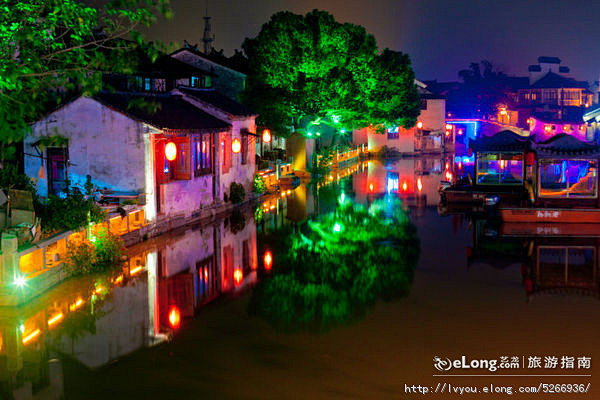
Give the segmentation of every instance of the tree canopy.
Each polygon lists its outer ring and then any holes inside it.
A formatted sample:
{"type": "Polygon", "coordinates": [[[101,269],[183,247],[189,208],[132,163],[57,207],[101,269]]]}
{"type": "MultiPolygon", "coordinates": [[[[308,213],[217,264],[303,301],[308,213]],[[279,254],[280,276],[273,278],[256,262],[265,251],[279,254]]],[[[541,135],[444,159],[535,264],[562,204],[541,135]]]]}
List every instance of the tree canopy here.
{"type": "Polygon", "coordinates": [[[509,78],[502,70],[489,61],[485,60],[480,63],[472,62],[468,68],[459,71],[458,76],[464,81],[459,90],[449,94],[448,99],[448,109],[453,111],[460,116],[486,118],[496,113],[498,105],[502,104],[506,105],[511,102],[506,93],[510,91],[509,78]]]}
{"type": "Polygon", "coordinates": [[[37,119],[42,112],[59,104],[71,93],[92,93],[100,88],[101,82],[99,73],[104,72],[130,72],[134,53],[141,49],[152,54],[157,54],[155,46],[145,44],[138,30],[154,21],[157,13],[162,13],[168,17],[170,13],[168,0],[110,0],[102,8],[95,8],[74,0],[0,0],[0,159],[10,158],[15,152],[14,142],[21,140],[28,130],[28,124],[37,119]]]}
{"type": "Polygon", "coordinates": [[[419,114],[419,97],[414,82],[414,76],[409,57],[405,54],[387,49],[379,52],[374,37],[361,26],[337,22],[332,15],[324,11],[315,10],[305,15],[283,12],[276,13],[262,28],[257,37],[245,40],[242,47],[249,59],[249,71],[246,88],[242,95],[243,101],[260,114],[259,124],[268,126],[279,135],[286,136],[293,132],[308,133],[312,122],[328,124],[339,130],[364,127],[371,124],[377,126],[413,126],[419,114]]]}

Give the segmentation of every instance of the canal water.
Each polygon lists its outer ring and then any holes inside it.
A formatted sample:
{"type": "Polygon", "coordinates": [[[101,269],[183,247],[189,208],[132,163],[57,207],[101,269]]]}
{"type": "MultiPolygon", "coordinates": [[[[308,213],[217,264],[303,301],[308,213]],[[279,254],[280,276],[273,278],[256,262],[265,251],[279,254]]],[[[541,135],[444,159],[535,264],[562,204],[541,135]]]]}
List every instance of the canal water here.
{"type": "Polygon", "coordinates": [[[440,207],[437,185],[449,173],[461,173],[454,158],[411,158],[385,163],[370,161],[336,171],[318,187],[304,185],[269,198],[255,208],[246,208],[208,226],[194,226],[140,244],[129,249],[130,259],[121,274],[70,280],[23,307],[0,309],[0,398],[68,399],[199,398],[266,399],[299,398],[435,398],[444,399],[565,398],[598,399],[600,394],[594,366],[600,356],[600,311],[598,277],[599,237],[581,235],[558,226],[505,226],[475,209],[440,207]],[[282,257],[281,243],[287,234],[302,231],[306,218],[335,211],[341,193],[357,204],[369,205],[381,198],[398,197],[416,227],[420,241],[420,256],[407,292],[398,298],[380,300],[356,317],[325,328],[287,325],[283,330],[252,305],[263,284],[286,268],[278,262],[282,257]],[[585,394],[518,395],[517,388],[559,383],[591,385],[585,394]],[[447,394],[450,386],[493,390],[510,387],[514,395],[503,393],[469,395],[447,394]],[[445,368],[456,360],[467,367],[506,363],[514,368],[445,368]],[[445,393],[423,395],[417,391],[440,389],[445,384],[445,393]],[[529,364],[532,357],[541,358],[541,368],[529,364]]]}

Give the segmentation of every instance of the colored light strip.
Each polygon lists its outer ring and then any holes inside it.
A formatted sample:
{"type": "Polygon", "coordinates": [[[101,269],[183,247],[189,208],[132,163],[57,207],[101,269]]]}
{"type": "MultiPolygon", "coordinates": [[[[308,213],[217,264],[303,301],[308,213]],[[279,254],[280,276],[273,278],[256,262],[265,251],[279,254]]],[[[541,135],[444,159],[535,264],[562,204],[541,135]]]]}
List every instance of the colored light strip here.
{"type": "Polygon", "coordinates": [[[139,266],[135,268],[130,271],[130,274],[133,275],[141,271],[144,268],[141,266],[139,266]]]}
{"type": "Polygon", "coordinates": [[[32,340],[40,334],[42,332],[38,329],[37,329],[23,339],[22,338],[22,343],[25,344],[30,341],[32,340]]]}
{"type": "Polygon", "coordinates": [[[73,311],[80,307],[84,302],[80,297],[74,304],[69,307],[71,312],[72,311],[73,311]]]}
{"type": "Polygon", "coordinates": [[[60,321],[64,316],[62,313],[60,313],[56,315],[49,320],[48,321],[48,326],[50,326],[60,321]]]}

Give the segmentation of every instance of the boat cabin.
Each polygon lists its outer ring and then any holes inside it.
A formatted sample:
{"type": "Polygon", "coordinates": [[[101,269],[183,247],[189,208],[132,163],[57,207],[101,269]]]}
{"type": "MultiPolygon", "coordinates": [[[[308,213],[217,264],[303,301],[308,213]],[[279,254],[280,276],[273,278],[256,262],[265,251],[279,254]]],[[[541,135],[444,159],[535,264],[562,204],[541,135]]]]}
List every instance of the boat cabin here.
{"type": "Polygon", "coordinates": [[[532,149],[535,153],[535,185],[536,189],[535,206],[540,207],[585,208],[599,208],[598,195],[598,162],[600,158],[600,147],[596,144],[582,141],[570,135],[564,134],[559,134],[543,142],[532,144],[532,149]]]}
{"type": "Polygon", "coordinates": [[[475,155],[475,185],[490,186],[523,186],[525,181],[524,177],[526,173],[525,157],[530,144],[530,139],[508,130],[506,130],[489,137],[482,137],[478,139],[470,141],[470,147],[475,155]]]}

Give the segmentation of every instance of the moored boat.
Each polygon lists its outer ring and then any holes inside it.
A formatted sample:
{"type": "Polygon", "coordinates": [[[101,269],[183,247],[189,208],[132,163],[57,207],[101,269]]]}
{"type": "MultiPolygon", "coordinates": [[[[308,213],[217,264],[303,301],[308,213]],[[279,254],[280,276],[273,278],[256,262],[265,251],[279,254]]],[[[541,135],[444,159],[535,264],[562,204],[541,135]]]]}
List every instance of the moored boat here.
{"type": "Polygon", "coordinates": [[[485,203],[490,196],[497,196],[501,202],[515,205],[519,205],[528,198],[528,191],[525,178],[527,166],[524,162],[530,146],[530,139],[508,130],[506,130],[489,137],[481,137],[475,140],[470,140],[469,149],[474,153],[474,178],[469,177],[451,185],[440,185],[439,190],[443,201],[447,203],[485,203]]]}
{"type": "Polygon", "coordinates": [[[535,188],[533,201],[527,207],[516,207],[500,206],[499,211],[501,217],[504,222],[524,223],[563,223],[586,224],[600,224],[600,202],[598,196],[598,164],[600,157],[600,149],[598,145],[593,143],[583,142],[572,136],[564,134],[559,134],[544,142],[532,144],[532,149],[535,153],[535,165],[528,178],[535,188]]]}

